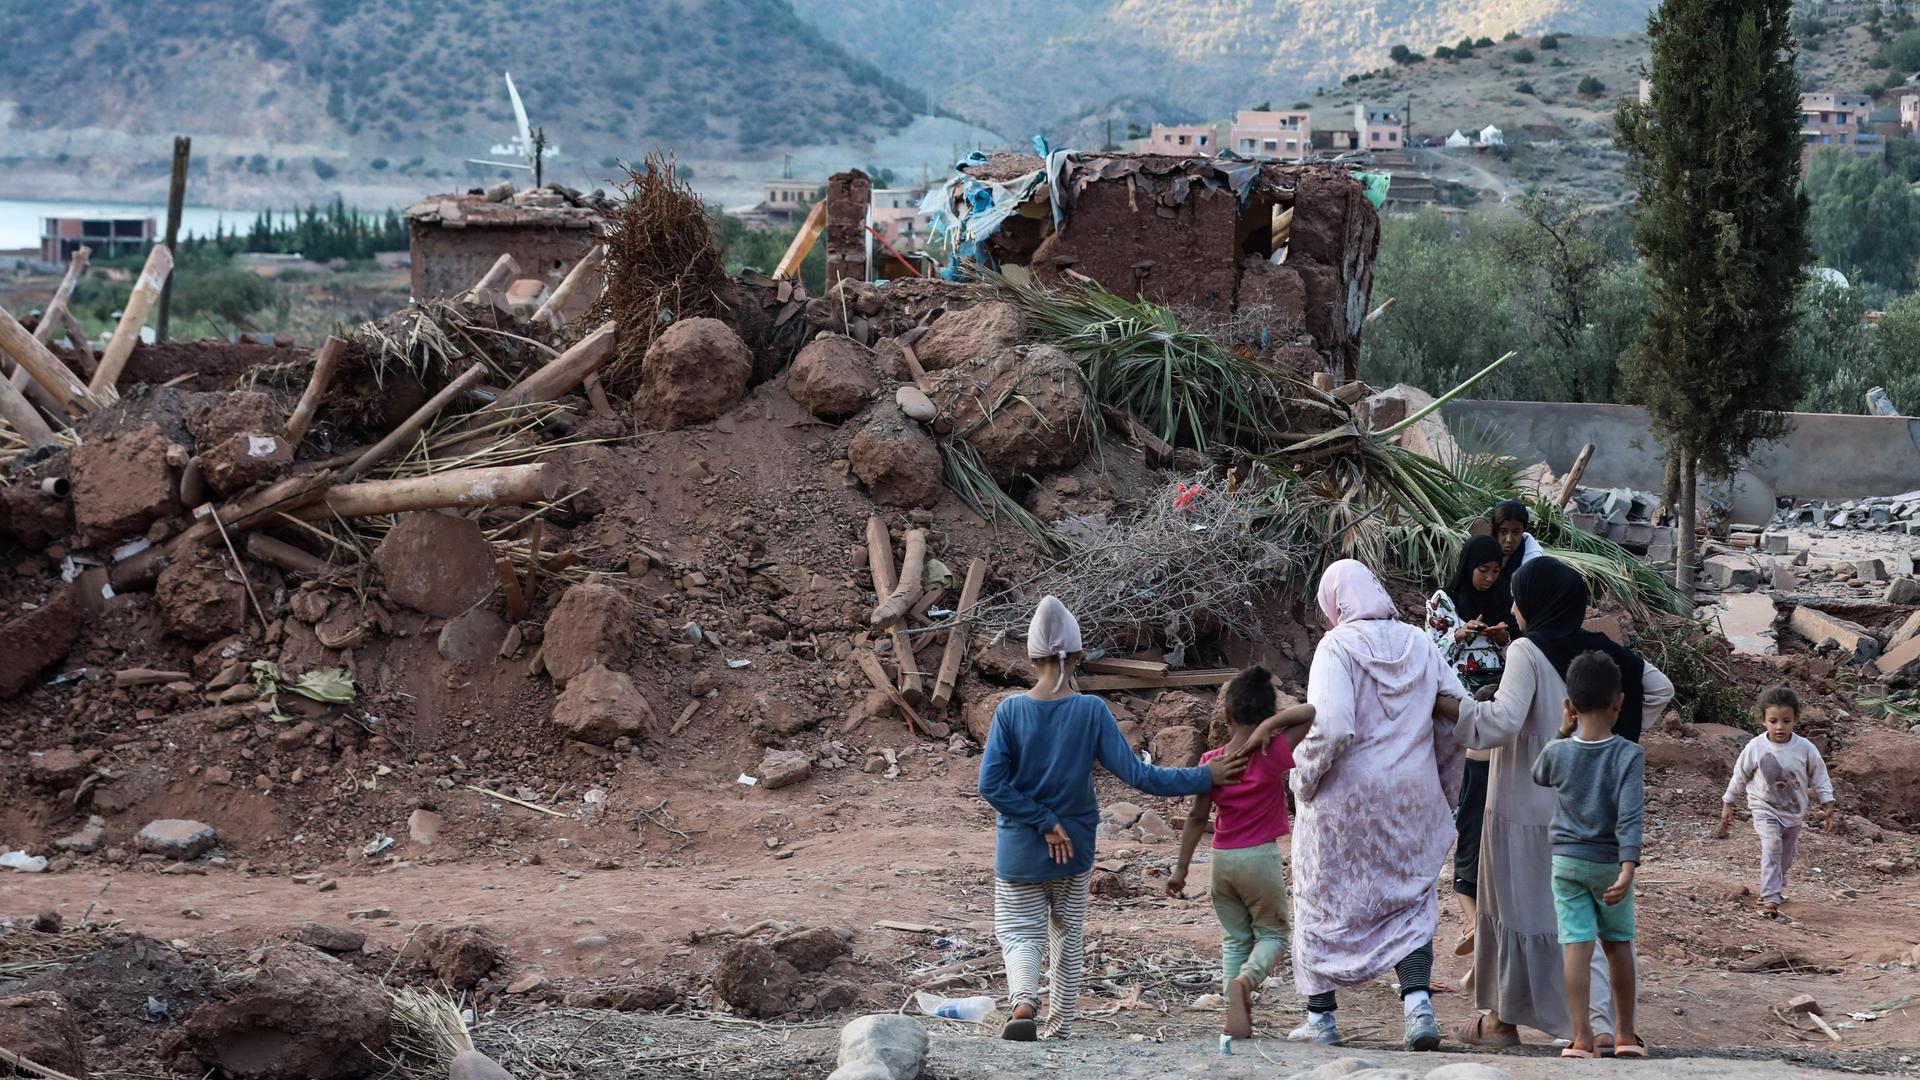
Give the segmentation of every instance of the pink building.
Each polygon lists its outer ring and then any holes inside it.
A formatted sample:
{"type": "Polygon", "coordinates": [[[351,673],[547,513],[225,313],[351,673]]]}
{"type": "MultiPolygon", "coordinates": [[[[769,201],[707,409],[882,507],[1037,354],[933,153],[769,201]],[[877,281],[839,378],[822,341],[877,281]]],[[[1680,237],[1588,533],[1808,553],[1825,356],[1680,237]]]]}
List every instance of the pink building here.
{"type": "MultiPolygon", "coordinates": [[[[924,191],[904,188],[873,189],[870,216],[873,227],[890,244],[903,253],[925,247],[932,215],[921,213],[918,207],[924,191]]],[[[893,257],[882,249],[875,257],[877,261],[891,261],[893,257]]]]}
{"type": "Polygon", "coordinates": [[[1899,98],[1899,125],[1908,137],[1920,137],[1920,90],[1911,88],[1902,92],[1899,98]]]}
{"type": "Polygon", "coordinates": [[[1312,143],[1311,114],[1301,111],[1284,112],[1243,110],[1238,112],[1231,128],[1229,148],[1244,156],[1295,158],[1310,152],[1312,143]]]}
{"type": "Polygon", "coordinates": [[[1824,93],[1803,93],[1801,97],[1803,156],[1816,152],[1823,146],[1843,147],[1861,156],[1876,157],[1885,155],[1885,142],[1869,128],[1868,119],[1873,106],[1872,98],[1863,94],[1824,93]]]}
{"type": "Polygon", "coordinates": [[[1359,147],[1368,150],[1399,149],[1403,148],[1404,122],[1402,111],[1397,107],[1369,104],[1360,100],[1354,104],[1354,127],[1359,147]]]}
{"type": "Polygon", "coordinates": [[[1212,153],[1216,150],[1217,130],[1209,125],[1171,125],[1153,124],[1150,130],[1148,138],[1141,152],[1176,154],[1197,152],[1212,153]]]}

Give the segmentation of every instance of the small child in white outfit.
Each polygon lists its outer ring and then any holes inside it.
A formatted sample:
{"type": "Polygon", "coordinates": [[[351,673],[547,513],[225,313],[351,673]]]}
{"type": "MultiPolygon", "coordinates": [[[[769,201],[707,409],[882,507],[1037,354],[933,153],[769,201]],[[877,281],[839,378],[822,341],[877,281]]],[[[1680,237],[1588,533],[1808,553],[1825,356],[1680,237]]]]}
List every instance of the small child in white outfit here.
{"type": "Polygon", "coordinates": [[[1762,908],[1769,917],[1777,914],[1810,806],[1816,802],[1825,809],[1825,829],[1831,833],[1836,826],[1835,798],[1828,770],[1818,749],[1810,741],[1793,733],[1801,712],[1800,699],[1792,689],[1783,685],[1765,690],[1757,703],[1766,732],[1750,741],[1739,756],[1723,799],[1722,819],[1713,836],[1724,839],[1730,832],[1736,799],[1743,791],[1761,844],[1762,908]]]}

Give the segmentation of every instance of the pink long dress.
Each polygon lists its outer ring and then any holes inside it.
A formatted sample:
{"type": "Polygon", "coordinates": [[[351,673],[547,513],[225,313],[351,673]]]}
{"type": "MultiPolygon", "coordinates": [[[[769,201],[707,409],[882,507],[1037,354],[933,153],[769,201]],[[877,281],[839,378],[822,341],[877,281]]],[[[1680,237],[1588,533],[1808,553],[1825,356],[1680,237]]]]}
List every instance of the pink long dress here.
{"type": "Polygon", "coordinates": [[[1329,567],[1319,587],[1319,602],[1335,626],[1321,641],[1311,665],[1306,699],[1318,709],[1313,726],[1294,754],[1293,788],[1298,812],[1292,845],[1295,911],[1292,953],[1297,990],[1304,995],[1330,991],[1375,979],[1435,936],[1439,915],[1437,880],[1455,838],[1451,813],[1458,796],[1463,757],[1453,741],[1453,724],[1433,715],[1438,697],[1467,698],[1466,690],[1422,629],[1397,620],[1393,603],[1372,573],[1359,563],[1346,559],[1329,567]]]}

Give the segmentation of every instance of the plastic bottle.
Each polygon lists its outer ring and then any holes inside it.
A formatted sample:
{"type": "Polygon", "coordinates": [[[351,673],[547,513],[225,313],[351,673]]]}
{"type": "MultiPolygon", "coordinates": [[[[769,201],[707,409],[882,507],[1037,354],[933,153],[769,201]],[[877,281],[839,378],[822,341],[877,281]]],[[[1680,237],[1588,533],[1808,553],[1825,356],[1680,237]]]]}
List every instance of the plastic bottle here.
{"type": "Polygon", "coordinates": [[[918,990],[915,995],[916,1003],[924,1014],[974,1023],[983,1022],[995,1009],[995,1002],[992,997],[984,995],[955,999],[931,994],[918,990]]]}

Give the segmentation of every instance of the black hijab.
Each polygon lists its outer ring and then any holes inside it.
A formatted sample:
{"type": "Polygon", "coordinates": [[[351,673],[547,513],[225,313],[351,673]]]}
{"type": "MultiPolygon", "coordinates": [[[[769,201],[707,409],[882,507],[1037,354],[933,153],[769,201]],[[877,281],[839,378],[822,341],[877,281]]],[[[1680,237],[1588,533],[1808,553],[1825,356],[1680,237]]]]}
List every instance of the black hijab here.
{"type": "Polygon", "coordinates": [[[1465,544],[1455,576],[1445,588],[1461,620],[1470,622],[1477,618],[1490,625],[1512,623],[1512,602],[1508,584],[1508,574],[1504,564],[1499,578],[1492,588],[1484,591],[1474,588],[1471,572],[1477,567],[1492,562],[1504,562],[1498,541],[1491,536],[1473,536],[1465,544]]]}
{"type": "Polygon", "coordinates": [[[1540,556],[1526,563],[1514,577],[1512,590],[1516,604],[1528,623],[1524,637],[1540,649],[1563,679],[1573,659],[1589,649],[1603,652],[1615,661],[1620,670],[1624,702],[1614,730],[1625,739],[1638,743],[1642,727],[1644,659],[1604,635],[1583,629],[1588,597],[1586,582],[1574,568],[1551,557],[1540,556]]]}

